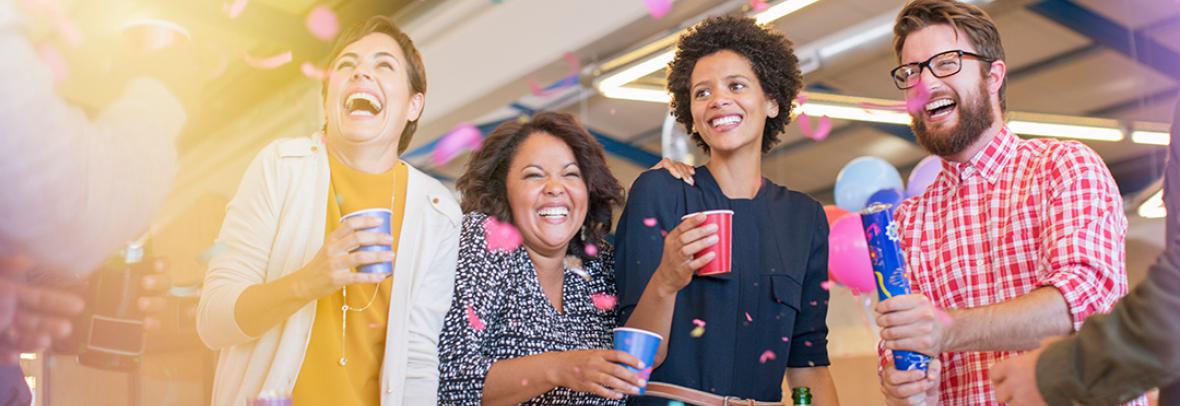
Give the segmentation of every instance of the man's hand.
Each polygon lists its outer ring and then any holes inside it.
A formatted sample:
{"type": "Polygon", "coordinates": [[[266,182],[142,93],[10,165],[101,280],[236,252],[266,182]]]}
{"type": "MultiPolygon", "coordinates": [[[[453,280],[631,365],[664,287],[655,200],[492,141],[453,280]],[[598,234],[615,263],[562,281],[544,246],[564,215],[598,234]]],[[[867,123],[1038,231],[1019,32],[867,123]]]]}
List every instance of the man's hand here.
{"type": "Polygon", "coordinates": [[[906,350],[928,355],[935,359],[942,353],[946,343],[947,332],[952,322],[951,317],[931,303],[927,297],[921,294],[908,294],[888,299],[877,304],[874,308],[878,315],[876,320],[881,329],[880,335],[887,350],[906,350]]]}
{"type": "Polygon", "coordinates": [[[1004,360],[993,365],[990,370],[990,378],[992,382],[996,400],[1014,406],[1039,406],[1047,405],[1038,388],[1036,378],[1036,367],[1039,356],[1047,345],[1057,340],[1058,338],[1044,340],[1041,347],[1014,357],[1004,360]]]}
{"type": "Polygon", "coordinates": [[[886,399],[886,404],[890,406],[903,405],[909,406],[914,405],[937,405],[939,398],[939,378],[941,370],[941,362],[937,359],[932,359],[928,367],[928,371],[915,370],[907,371],[899,371],[894,367],[892,352],[887,350],[885,355],[889,362],[880,375],[881,390],[886,399]]]}

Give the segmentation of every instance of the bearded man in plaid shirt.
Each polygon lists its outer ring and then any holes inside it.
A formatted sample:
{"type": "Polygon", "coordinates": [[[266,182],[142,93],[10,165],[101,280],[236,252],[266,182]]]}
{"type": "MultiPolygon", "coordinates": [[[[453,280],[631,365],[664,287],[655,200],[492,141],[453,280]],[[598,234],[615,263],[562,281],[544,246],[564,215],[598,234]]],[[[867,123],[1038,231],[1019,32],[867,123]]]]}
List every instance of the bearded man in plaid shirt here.
{"type": "Polygon", "coordinates": [[[998,361],[1038,346],[1042,339],[1074,333],[1091,313],[1107,312],[1127,290],[1123,244],[1127,225],[1118,188],[1100,157],[1080,142],[1018,138],[1004,122],[1006,63],[999,34],[991,18],[979,8],[952,0],[915,0],[904,6],[894,26],[894,45],[900,65],[891,72],[895,84],[910,99],[928,99],[919,111],[911,111],[913,131],[919,144],[942,159],[943,170],[923,194],[903,202],[895,213],[914,294],[895,297],[876,306],[882,341],[882,390],[890,404],[927,404],[960,405],[998,404],[989,380],[989,367],[998,361]],[[895,370],[887,351],[906,350],[932,355],[931,373],[895,370]]]}

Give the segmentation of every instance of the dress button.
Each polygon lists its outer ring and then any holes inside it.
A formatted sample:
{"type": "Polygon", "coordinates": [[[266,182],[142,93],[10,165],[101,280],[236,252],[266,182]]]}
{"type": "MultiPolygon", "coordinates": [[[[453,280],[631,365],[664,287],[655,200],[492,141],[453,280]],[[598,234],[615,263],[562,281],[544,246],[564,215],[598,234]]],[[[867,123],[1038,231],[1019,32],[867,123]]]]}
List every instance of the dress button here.
{"type": "Polygon", "coordinates": [[[439,199],[436,197],[437,198],[433,198],[432,201],[434,204],[438,204],[439,203],[439,199]]]}
{"type": "Polygon", "coordinates": [[[316,152],[318,151],[318,147],[316,146],[312,146],[311,149],[312,152],[316,152]]]}

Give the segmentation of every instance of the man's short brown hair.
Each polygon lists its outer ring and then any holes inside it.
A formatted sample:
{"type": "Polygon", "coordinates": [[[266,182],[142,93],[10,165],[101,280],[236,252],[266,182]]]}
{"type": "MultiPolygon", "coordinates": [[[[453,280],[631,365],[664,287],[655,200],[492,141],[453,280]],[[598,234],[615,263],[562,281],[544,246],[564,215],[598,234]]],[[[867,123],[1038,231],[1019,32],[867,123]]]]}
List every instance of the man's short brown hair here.
{"type": "MultiPolygon", "coordinates": [[[[992,60],[1004,60],[1005,56],[1001,38],[992,18],[983,10],[973,5],[951,0],[914,0],[907,3],[898,15],[894,27],[894,44],[895,54],[900,64],[902,49],[906,39],[912,33],[933,25],[944,24],[951,26],[957,34],[961,31],[966,35],[970,44],[974,47],[977,54],[992,60]]],[[[1006,112],[1006,77],[999,91],[1000,110],[1006,112]]],[[[982,63],[981,74],[985,76],[990,69],[991,63],[982,63]]]]}

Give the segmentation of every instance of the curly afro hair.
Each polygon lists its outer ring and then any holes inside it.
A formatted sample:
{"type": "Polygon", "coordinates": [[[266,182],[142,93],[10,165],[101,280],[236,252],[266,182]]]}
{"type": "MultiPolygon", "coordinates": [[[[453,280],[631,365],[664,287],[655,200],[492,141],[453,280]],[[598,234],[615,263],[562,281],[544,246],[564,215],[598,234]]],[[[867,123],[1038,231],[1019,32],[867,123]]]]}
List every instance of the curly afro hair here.
{"type": "Polygon", "coordinates": [[[667,89],[672,95],[671,107],[678,122],[684,125],[698,145],[707,153],[711,150],[699,134],[693,130],[693,122],[691,110],[691,76],[698,60],[723,50],[730,50],[746,58],[750,63],[765,94],[779,104],[779,114],[775,117],[767,117],[763,131],[762,152],[766,153],[780,141],[778,137],[790,121],[792,104],[802,86],[802,77],[792,43],[784,35],[757,25],[753,19],[735,16],[720,16],[710,18],[690,28],[678,41],[675,57],[668,65],[667,89]]]}

